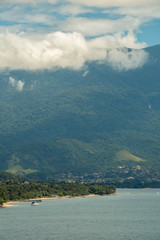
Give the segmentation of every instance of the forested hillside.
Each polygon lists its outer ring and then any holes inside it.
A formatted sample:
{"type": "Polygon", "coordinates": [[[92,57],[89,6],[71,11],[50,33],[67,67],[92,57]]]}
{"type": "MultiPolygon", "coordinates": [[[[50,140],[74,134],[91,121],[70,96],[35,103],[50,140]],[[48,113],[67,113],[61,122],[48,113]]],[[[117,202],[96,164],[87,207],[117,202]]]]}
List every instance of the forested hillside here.
{"type": "Polygon", "coordinates": [[[129,166],[138,165],[144,166],[150,169],[160,169],[160,79],[160,45],[145,50],[148,52],[148,62],[141,68],[135,70],[123,71],[117,71],[104,64],[92,63],[86,65],[80,70],[75,71],[67,69],[55,69],[51,71],[46,70],[42,71],[10,71],[0,72],[0,170],[6,170],[13,173],[17,173],[32,177],[37,177],[41,179],[45,179],[49,176],[54,178],[54,174],[67,173],[79,174],[98,172],[103,172],[112,167],[121,165],[125,165],[129,166]]]}

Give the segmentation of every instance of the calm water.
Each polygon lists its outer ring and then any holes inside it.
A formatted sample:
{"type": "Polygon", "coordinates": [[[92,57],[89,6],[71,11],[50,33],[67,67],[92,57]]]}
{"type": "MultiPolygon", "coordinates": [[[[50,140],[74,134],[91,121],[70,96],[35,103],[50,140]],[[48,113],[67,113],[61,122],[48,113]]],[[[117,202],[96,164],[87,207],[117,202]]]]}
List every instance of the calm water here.
{"type": "Polygon", "coordinates": [[[119,189],[116,196],[108,196],[88,198],[69,199],[51,200],[45,200],[36,207],[31,206],[30,203],[20,203],[13,207],[0,209],[0,240],[80,240],[84,239],[85,240],[160,240],[160,189],[143,189],[139,190],[129,189],[119,189]]]}

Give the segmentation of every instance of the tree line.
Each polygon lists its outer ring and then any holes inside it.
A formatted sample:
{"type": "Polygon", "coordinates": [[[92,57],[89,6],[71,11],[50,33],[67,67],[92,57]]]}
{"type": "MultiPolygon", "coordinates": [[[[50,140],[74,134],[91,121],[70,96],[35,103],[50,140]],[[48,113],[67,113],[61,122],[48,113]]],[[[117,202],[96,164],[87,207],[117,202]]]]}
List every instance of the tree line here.
{"type": "Polygon", "coordinates": [[[47,183],[19,183],[15,184],[9,183],[11,184],[1,184],[0,187],[0,203],[1,205],[5,202],[13,200],[23,200],[33,198],[49,197],[60,196],[58,197],[69,196],[74,197],[78,196],[82,196],[92,194],[102,195],[109,194],[114,194],[116,191],[116,187],[112,185],[100,185],[96,184],[92,185],[88,184],[64,183],[63,184],[47,183]]]}

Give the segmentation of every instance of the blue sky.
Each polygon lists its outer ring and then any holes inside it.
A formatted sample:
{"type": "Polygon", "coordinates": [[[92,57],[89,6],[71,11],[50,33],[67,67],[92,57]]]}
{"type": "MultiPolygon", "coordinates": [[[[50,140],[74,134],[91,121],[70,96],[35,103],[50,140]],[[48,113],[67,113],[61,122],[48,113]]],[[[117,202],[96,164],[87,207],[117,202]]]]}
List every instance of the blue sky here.
{"type": "MultiPolygon", "coordinates": [[[[117,51],[118,48],[126,48],[141,49],[146,47],[155,45],[160,43],[160,0],[81,0],[15,0],[0,0],[0,53],[1,57],[0,66],[2,68],[9,67],[14,69],[21,68],[33,69],[50,68],[54,66],[80,68],[86,61],[105,60],[109,63],[111,63],[113,67],[127,70],[127,62],[130,58],[132,61],[128,68],[137,67],[135,61],[135,55],[127,56],[125,50],[121,51],[117,51]],[[124,64],[119,63],[122,59],[124,64]]],[[[142,54],[138,64],[142,65],[146,60],[146,56],[142,54]]]]}

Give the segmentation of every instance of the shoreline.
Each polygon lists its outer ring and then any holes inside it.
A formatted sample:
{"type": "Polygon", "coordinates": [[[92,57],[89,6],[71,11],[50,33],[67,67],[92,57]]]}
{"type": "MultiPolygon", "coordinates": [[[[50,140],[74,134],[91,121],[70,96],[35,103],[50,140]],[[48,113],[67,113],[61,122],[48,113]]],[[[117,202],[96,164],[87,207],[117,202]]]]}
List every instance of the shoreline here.
{"type": "Polygon", "coordinates": [[[61,197],[57,196],[53,197],[48,197],[32,198],[28,199],[20,200],[9,201],[5,203],[4,202],[2,207],[14,207],[18,206],[13,204],[15,204],[25,202],[29,202],[43,200],[51,200],[62,199],[77,198],[87,198],[91,197],[104,196],[113,196],[117,194],[108,194],[102,195],[94,194],[91,194],[87,195],[81,195],[73,197],[71,196],[67,196],[69,195],[61,197]]]}

